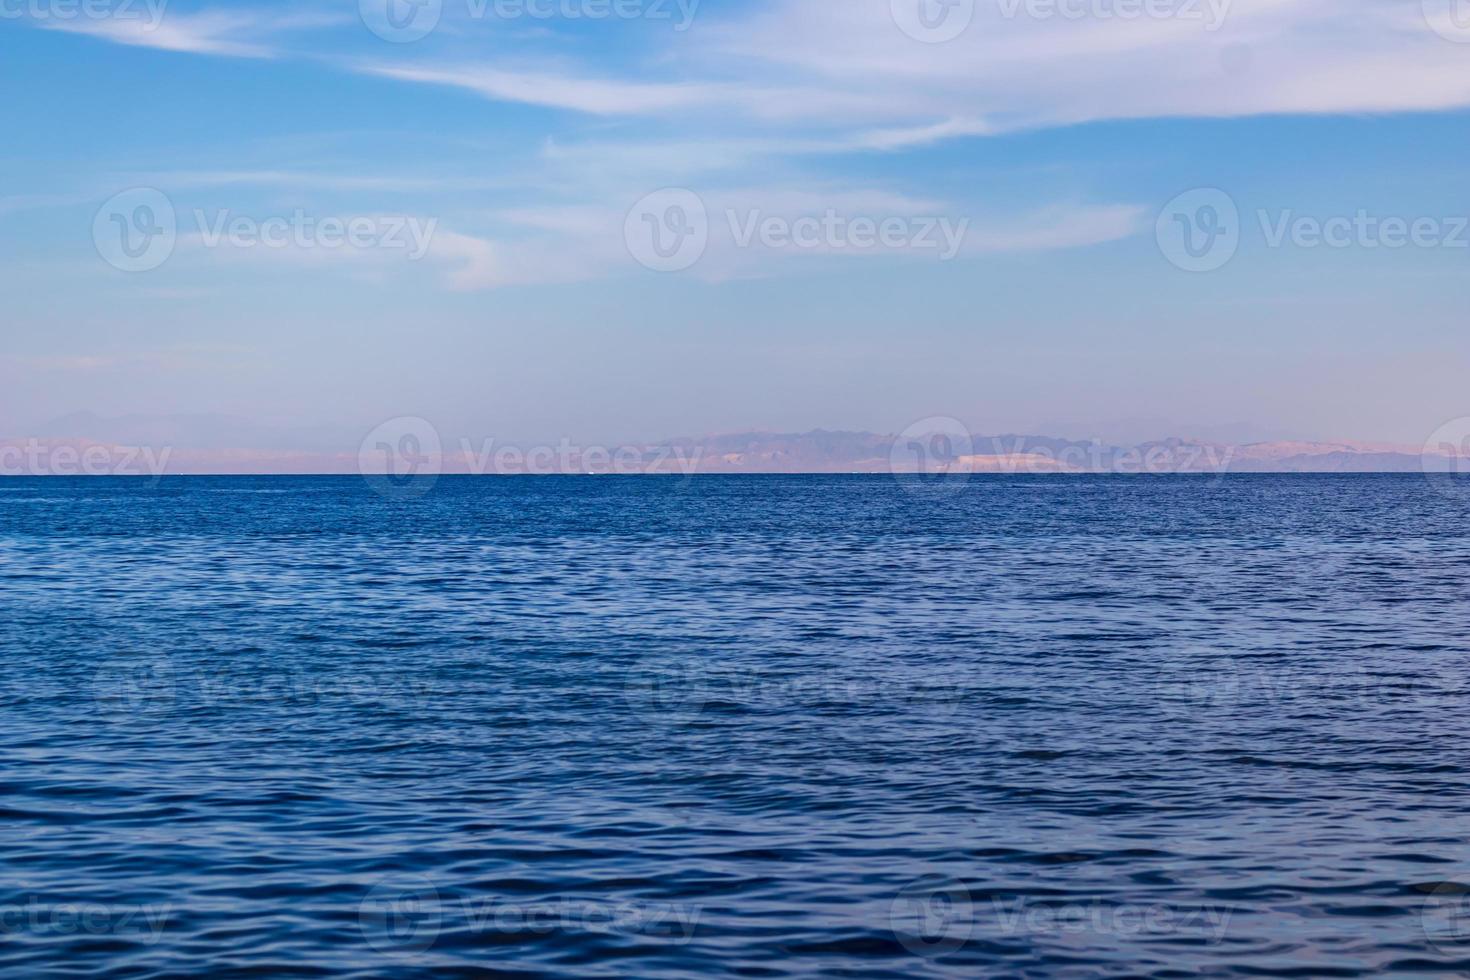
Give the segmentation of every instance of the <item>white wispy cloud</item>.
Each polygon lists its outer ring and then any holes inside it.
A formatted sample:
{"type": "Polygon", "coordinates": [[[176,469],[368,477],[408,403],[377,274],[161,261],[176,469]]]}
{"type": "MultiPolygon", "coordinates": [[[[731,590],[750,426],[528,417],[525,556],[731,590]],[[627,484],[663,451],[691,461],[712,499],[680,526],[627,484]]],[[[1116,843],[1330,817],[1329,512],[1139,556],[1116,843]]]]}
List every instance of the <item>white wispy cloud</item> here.
{"type": "Polygon", "coordinates": [[[677,127],[687,135],[677,142],[650,138],[644,149],[625,141],[619,150],[628,163],[640,152],[658,170],[672,153],[699,168],[719,166],[717,147],[748,158],[918,149],[949,140],[1101,121],[1174,117],[1226,118],[1257,115],[1427,111],[1470,107],[1470,74],[1464,66],[1464,49],[1436,33],[1417,4],[1388,5],[1372,0],[1208,0],[1171,7],[1175,16],[1128,19],[1115,16],[1036,16],[1026,0],[976,4],[974,21],[959,36],[943,44],[923,44],[897,28],[889,0],[851,0],[840,5],[775,0],[736,20],[703,24],[699,35],[675,36],[647,67],[612,71],[562,65],[555,73],[455,64],[376,65],[358,69],[403,81],[454,87],[493,99],[605,116],[635,116],[677,127]]]}
{"type": "Polygon", "coordinates": [[[64,194],[44,194],[0,195],[0,216],[9,213],[69,206],[93,201],[93,195],[76,192],[64,194]]]}
{"type": "Polygon", "coordinates": [[[203,170],[199,171],[168,171],[133,175],[137,182],[173,188],[267,187],[294,190],[322,190],[332,192],[369,192],[412,193],[430,191],[454,191],[510,189],[521,185],[507,178],[453,178],[441,176],[423,176],[272,170],[203,170]]]}
{"type": "Polygon", "coordinates": [[[994,128],[981,120],[959,117],[955,117],[933,124],[898,128],[878,129],[859,134],[848,142],[850,147],[883,150],[891,150],[929,145],[956,137],[988,135],[994,132],[994,128]]]}
{"type": "Polygon", "coordinates": [[[557,236],[534,240],[502,240],[450,231],[442,231],[435,236],[430,258],[443,267],[442,273],[448,288],[459,291],[479,291],[515,286],[565,284],[604,278],[614,271],[616,253],[605,238],[594,236],[557,236]]]}
{"type": "Polygon", "coordinates": [[[1173,116],[1222,117],[1286,113],[1348,113],[1434,110],[1470,106],[1470,72],[1465,71],[1464,48],[1435,33],[1417,3],[1386,4],[1372,0],[1238,0],[1173,6],[1181,15],[1159,18],[1029,16],[1027,3],[977,3],[974,20],[958,37],[941,44],[921,44],[895,28],[888,0],[857,0],[837,6],[778,0],[755,16],[717,31],[707,58],[741,60],[764,78],[789,86],[803,79],[816,94],[806,118],[819,119],[831,88],[847,92],[906,93],[911,114],[947,112],[955,119],[984,120],[992,132],[1105,120],[1173,116]]]}
{"type": "MultiPolygon", "coordinates": [[[[675,121],[707,138],[790,139],[796,153],[819,141],[832,150],[897,150],[930,145],[941,140],[1112,119],[1418,111],[1470,107],[1470,73],[1464,70],[1464,48],[1443,38],[1417,3],[1385,4],[1378,0],[1207,0],[1163,6],[1173,17],[1118,17],[1115,4],[1032,5],[1029,0],[976,3],[973,22],[945,44],[923,44],[898,29],[890,0],[849,0],[839,5],[772,0],[749,12],[702,20],[700,32],[672,33],[639,65],[568,62],[562,49],[537,62],[535,49],[517,51],[515,64],[467,59],[461,46],[408,63],[353,60],[341,52],[311,55],[351,71],[416,84],[455,88],[492,100],[595,115],[675,121]]],[[[160,49],[239,57],[280,56],[269,39],[286,30],[341,23],[341,15],[301,14],[288,18],[235,11],[168,15],[154,26],[147,19],[49,20],[40,26],[160,49]]]]}
{"type": "MultiPolygon", "coordinates": [[[[270,187],[370,194],[503,191],[525,200],[514,207],[484,205],[437,234],[426,257],[452,289],[487,289],[519,284],[572,282],[632,271],[622,228],[630,204],[657,186],[692,186],[705,196],[711,215],[710,249],[693,274],[709,278],[776,274],[791,255],[890,254],[880,251],[737,248],[722,223],[730,210],[791,218],[831,209],[848,216],[945,216],[969,221],[959,255],[1087,247],[1136,235],[1144,225],[1142,208],[1114,202],[1022,206],[997,216],[994,201],[939,201],[889,188],[838,187],[822,181],[827,156],[911,152],[953,140],[1108,120],[1441,110],[1470,106],[1466,48],[1439,36],[1415,3],[1388,5],[1372,0],[1200,0],[1198,17],[1037,16],[1025,0],[976,3],[974,23],[945,44],[924,44],[898,29],[890,0],[846,0],[840,5],[770,0],[688,34],[669,34],[644,62],[570,61],[564,48],[537,62],[533,41],[510,62],[475,61],[461,44],[413,52],[411,63],[349,58],[341,47],[312,56],[343,71],[592,117],[587,129],[562,128],[485,177],[447,177],[250,168],[175,172],[160,187],[270,187]],[[729,183],[754,170],[769,186],[742,189],[729,183]]],[[[233,11],[169,16],[149,30],[143,20],[55,21],[41,25],[121,43],[228,57],[287,57],[273,41],[281,32],[338,22],[305,14],[293,20],[233,11]]],[[[319,263],[334,257],[315,253],[298,259],[319,263]]]]}
{"type": "Polygon", "coordinates": [[[145,47],[177,52],[247,58],[271,58],[276,53],[270,46],[246,38],[259,34],[263,29],[277,27],[276,19],[246,14],[215,12],[205,12],[191,15],[167,14],[155,24],[146,19],[113,17],[105,18],[50,19],[39,21],[37,25],[45,29],[86,35],[125,45],[145,47]]]}
{"type": "Polygon", "coordinates": [[[1015,219],[994,223],[972,222],[961,254],[1031,252],[1085,247],[1125,239],[1143,230],[1148,209],[1132,205],[1089,205],[1072,207],[1055,206],[1015,219]]]}
{"type": "MultiPolygon", "coordinates": [[[[709,245],[687,274],[704,281],[720,282],[738,278],[767,278],[803,268],[811,259],[895,258],[930,262],[942,253],[946,258],[1082,248],[1128,238],[1144,228],[1145,209],[1131,204],[1055,206],[1020,215],[980,214],[956,203],[864,188],[808,188],[768,186],[723,189],[704,193],[709,245]],[[757,236],[743,237],[767,218],[790,222],[829,214],[843,226],[859,218],[876,224],[897,218],[908,231],[925,234],[925,246],[869,247],[823,244],[811,247],[767,246],[757,236]],[[944,229],[957,238],[944,242],[944,229]]],[[[440,230],[429,258],[447,267],[446,282],[453,289],[469,291],[528,285],[581,282],[640,272],[624,238],[626,210],[594,204],[511,209],[495,213],[502,232],[480,235],[440,230]]]]}
{"type": "Polygon", "coordinates": [[[33,18],[35,25],[44,29],[89,36],[119,44],[175,52],[229,57],[267,59],[287,54],[277,46],[280,38],[290,33],[350,25],[352,18],[339,11],[311,8],[284,13],[269,10],[236,8],[209,10],[185,14],[166,9],[167,0],[151,0],[135,7],[136,17],[119,13],[105,17],[70,17],[42,16],[33,18]]]}
{"type": "Polygon", "coordinates": [[[212,344],[181,344],[167,348],[39,356],[14,354],[0,356],[0,364],[7,364],[18,370],[65,373],[90,373],[120,369],[143,368],[151,370],[189,370],[210,362],[222,363],[237,359],[246,349],[236,345],[212,344]]]}
{"type": "Polygon", "coordinates": [[[698,84],[656,84],[478,67],[431,68],[405,66],[377,65],[361,68],[366,73],[399,80],[465,89],[491,99],[599,114],[644,114],[685,109],[714,101],[717,87],[698,84]]]}

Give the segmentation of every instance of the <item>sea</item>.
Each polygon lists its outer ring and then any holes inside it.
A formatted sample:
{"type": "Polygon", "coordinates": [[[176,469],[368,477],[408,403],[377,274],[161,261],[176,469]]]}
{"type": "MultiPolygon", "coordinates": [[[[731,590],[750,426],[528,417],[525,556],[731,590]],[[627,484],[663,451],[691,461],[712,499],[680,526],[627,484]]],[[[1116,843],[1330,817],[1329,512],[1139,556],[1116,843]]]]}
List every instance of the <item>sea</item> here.
{"type": "Polygon", "coordinates": [[[1470,482],[1409,475],[976,476],[449,477],[408,489],[356,477],[0,479],[0,976],[229,977],[1337,977],[1465,974],[1470,955],[1470,482]]]}

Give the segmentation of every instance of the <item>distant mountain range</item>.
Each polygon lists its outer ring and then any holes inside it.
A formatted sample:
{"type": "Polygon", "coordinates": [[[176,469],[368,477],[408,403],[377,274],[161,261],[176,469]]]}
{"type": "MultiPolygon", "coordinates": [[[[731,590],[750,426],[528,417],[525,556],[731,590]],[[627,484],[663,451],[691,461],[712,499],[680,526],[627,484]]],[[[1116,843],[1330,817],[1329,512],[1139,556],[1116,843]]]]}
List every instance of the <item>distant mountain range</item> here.
{"type": "MultiPolygon", "coordinates": [[[[859,431],[749,432],[674,439],[624,446],[587,446],[561,439],[555,447],[505,443],[484,436],[460,437],[437,432],[423,423],[410,447],[421,463],[448,473],[561,473],[652,472],[677,473],[1035,473],[1411,472],[1453,470],[1459,460],[1449,449],[1360,442],[1279,441],[1238,444],[1172,437],[1127,446],[1035,435],[970,435],[953,424],[912,430],[900,436],[859,431]]],[[[221,416],[137,416],[109,419],[79,413],[38,427],[32,434],[0,436],[0,475],[122,472],[118,460],[151,460],[154,469],[171,474],[355,473],[373,465],[376,452],[395,441],[344,429],[269,427],[221,416]],[[77,469],[90,457],[91,469],[77,469]]]]}
{"type": "Polygon", "coordinates": [[[955,470],[978,473],[1074,473],[1097,472],[1140,473],[1295,472],[1415,472],[1453,468],[1455,458],[1439,450],[1426,457],[1420,447],[1358,442],[1272,442],[1233,444],[1173,438],[1122,446],[1044,436],[1010,434],[951,439],[934,452],[933,435],[909,439],[872,433],[818,431],[801,434],[744,433],[673,442],[687,451],[702,450],[701,472],[931,472],[946,465],[955,470]]]}

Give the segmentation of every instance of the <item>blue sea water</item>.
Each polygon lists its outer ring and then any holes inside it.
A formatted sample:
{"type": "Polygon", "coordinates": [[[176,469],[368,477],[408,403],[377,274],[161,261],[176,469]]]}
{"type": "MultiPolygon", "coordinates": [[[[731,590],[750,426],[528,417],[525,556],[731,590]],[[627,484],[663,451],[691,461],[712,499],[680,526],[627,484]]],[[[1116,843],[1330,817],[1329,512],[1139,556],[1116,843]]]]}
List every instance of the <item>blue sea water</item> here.
{"type": "Polygon", "coordinates": [[[859,477],[443,478],[424,497],[383,496],[358,478],[14,479],[0,481],[0,972],[7,976],[296,976],[755,977],[1356,976],[1470,971],[1470,681],[1470,498],[1411,476],[976,477],[960,486],[859,477]]]}

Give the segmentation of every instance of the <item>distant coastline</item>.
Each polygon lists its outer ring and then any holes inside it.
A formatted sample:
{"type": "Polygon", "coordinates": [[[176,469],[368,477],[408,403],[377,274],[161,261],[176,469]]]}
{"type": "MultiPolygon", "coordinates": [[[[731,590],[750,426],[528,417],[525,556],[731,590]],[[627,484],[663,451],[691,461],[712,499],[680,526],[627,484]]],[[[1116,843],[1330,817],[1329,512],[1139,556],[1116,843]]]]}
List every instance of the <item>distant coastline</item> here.
{"type": "Polygon", "coordinates": [[[1355,441],[1286,441],[1235,443],[1173,437],[1128,444],[1024,434],[972,434],[948,419],[942,427],[889,434],[862,431],[746,432],[609,445],[587,445],[565,438],[542,444],[525,444],[488,437],[452,435],[419,418],[397,419],[365,435],[344,431],[274,429],[213,417],[135,417],[110,420],[79,414],[41,428],[34,434],[0,436],[0,476],[168,475],[322,475],[426,469],[436,473],[477,475],[907,473],[1034,474],[1407,473],[1457,471],[1464,448],[1432,440],[1424,447],[1355,441]]]}

